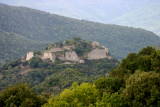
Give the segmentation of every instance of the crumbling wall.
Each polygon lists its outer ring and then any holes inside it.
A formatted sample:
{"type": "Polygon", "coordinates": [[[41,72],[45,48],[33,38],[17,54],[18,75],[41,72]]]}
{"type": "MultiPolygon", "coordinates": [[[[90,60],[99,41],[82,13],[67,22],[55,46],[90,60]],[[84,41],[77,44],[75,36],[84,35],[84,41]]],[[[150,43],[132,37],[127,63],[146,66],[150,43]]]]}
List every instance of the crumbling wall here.
{"type": "Polygon", "coordinates": [[[108,50],[106,49],[99,49],[97,48],[88,53],[88,59],[91,60],[96,60],[106,58],[108,57],[108,50]]]}
{"type": "Polygon", "coordinates": [[[52,61],[55,61],[56,57],[54,53],[50,52],[44,52],[42,58],[43,60],[47,60],[48,59],[52,61]]]}
{"type": "MultiPolygon", "coordinates": [[[[72,50],[77,47],[71,45],[69,46],[57,47],[51,48],[50,50],[46,50],[46,51],[41,54],[43,55],[36,55],[36,57],[38,57],[42,59],[42,60],[46,60],[48,59],[54,62],[57,58],[58,59],[62,61],[67,62],[65,61],[76,63],[85,63],[85,59],[94,60],[102,59],[106,58],[110,59],[113,57],[109,56],[109,52],[108,48],[107,48],[103,46],[101,46],[99,42],[93,42],[91,43],[92,49],[92,51],[88,53],[87,52],[85,56],[80,58],[76,52],[72,50]]],[[[34,53],[32,52],[28,52],[26,56],[26,59],[27,61],[33,58],[34,57],[34,53]]]]}
{"type": "Polygon", "coordinates": [[[28,52],[26,56],[26,61],[28,61],[34,57],[34,52],[28,52]]]}
{"type": "Polygon", "coordinates": [[[67,51],[69,52],[65,52],[65,59],[69,61],[72,61],[79,62],[80,59],[79,58],[76,52],[74,51],[67,51]]]}

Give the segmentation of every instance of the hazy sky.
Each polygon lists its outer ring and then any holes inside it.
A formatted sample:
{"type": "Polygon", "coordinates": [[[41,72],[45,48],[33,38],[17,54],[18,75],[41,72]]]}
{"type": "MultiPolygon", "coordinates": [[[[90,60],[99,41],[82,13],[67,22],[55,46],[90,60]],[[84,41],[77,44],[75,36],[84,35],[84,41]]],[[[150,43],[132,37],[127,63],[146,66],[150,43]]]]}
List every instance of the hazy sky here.
{"type": "Polygon", "coordinates": [[[82,19],[97,21],[106,22],[112,19],[122,15],[133,9],[141,7],[144,5],[149,4],[153,2],[160,2],[160,0],[0,0],[1,3],[4,3],[19,6],[24,6],[33,8],[45,11],[49,11],[48,12],[66,16],[71,17],[82,19]]]}

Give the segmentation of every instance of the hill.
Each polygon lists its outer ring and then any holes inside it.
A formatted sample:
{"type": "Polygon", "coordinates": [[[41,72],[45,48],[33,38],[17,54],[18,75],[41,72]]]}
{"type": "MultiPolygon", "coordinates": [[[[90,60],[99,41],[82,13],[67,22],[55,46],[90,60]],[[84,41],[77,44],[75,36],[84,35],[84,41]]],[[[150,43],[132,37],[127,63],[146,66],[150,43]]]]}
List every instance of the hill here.
{"type": "Polygon", "coordinates": [[[48,60],[55,63],[57,62],[67,64],[65,63],[70,64],[85,63],[85,60],[95,60],[107,58],[108,59],[112,59],[112,58],[109,54],[109,49],[103,46],[99,43],[95,41],[94,42],[90,42],[83,40],[79,38],[75,38],[71,40],[67,40],[61,43],[50,44],[45,50],[36,52],[28,52],[24,59],[24,60],[28,61],[32,59],[33,58],[37,58],[43,60],[48,60]]]}
{"type": "Polygon", "coordinates": [[[36,10],[23,7],[15,7],[1,4],[0,7],[0,29],[7,32],[13,32],[20,35],[24,36],[25,38],[37,41],[46,42],[56,42],[62,40],[69,39],[67,38],[79,37],[86,40],[91,40],[100,42],[111,50],[111,54],[115,57],[119,59],[123,58],[124,57],[129,53],[138,51],[139,49],[149,45],[153,45],[156,46],[160,44],[160,39],[158,36],[151,32],[142,29],[138,29],[127,27],[114,25],[110,25],[79,20],[73,19],[52,14],[36,10]]]}
{"type": "Polygon", "coordinates": [[[0,51],[1,49],[0,54],[0,62],[2,63],[6,60],[10,61],[20,57],[30,50],[34,50],[41,49],[43,47],[44,43],[33,41],[35,40],[30,40],[26,38],[23,36],[19,35],[15,33],[11,33],[5,32],[1,30],[0,31],[0,51]]]}
{"type": "Polygon", "coordinates": [[[149,4],[143,7],[139,8],[127,13],[127,14],[122,15],[122,16],[117,18],[112,21],[112,23],[118,24],[121,25],[130,26],[143,28],[154,32],[160,35],[160,29],[159,31],[160,27],[159,19],[160,17],[160,3],[155,3],[157,4],[149,4]]]}
{"type": "Polygon", "coordinates": [[[110,72],[110,74],[105,77],[102,77],[92,83],[84,83],[80,84],[74,83],[71,87],[64,90],[58,95],[57,96],[53,96],[49,99],[47,104],[45,104],[45,107],[49,107],[54,105],[59,106],[73,106],[71,105],[78,106],[84,106],[88,107],[91,106],[98,107],[96,106],[103,107],[135,107],[135,106],[139,107],[143,107],[152,106],[159,107],[160,89],[159,85],[160,83],[160,66],[159,68],[160,60],[160,50],[157,50],[151,47],[148,47],[143,49],[138,53],[133,53],[129,54],[127,58],[123,59],[123,60],[114,70],[110,72]]]}
{"type": "Polygon", "coordinates": [[[68,1],[64,0],[57,0],[51,1],[53,0],[46,0],[48,1],[41,0],[41,2],[33,1],[35,0],[31,0],[25,1],[27,0],[21,0],[21,2],[19,2],[19,0],[10,1],[2,0],[0,2],[12,5],[22,6],[26,6],[28,7],[37,9],[65,16],[74,18],[88,20],[98,22],[116,24],[128,26],[137,27],[141,27],[141,28],[149,30],[155,33],[160,34],[159,27],[159,14],[160,8],[159,10],[160,5],[160,1],[158,0],[114,0],[108,1],[104,0],[96,1],[98,0],[91,1],[93,0],[72,0],[68,1]]]}
{"type": "MultiPolygon", "coordinates": [[[[109,106],[116,107],[144,107],[153,106],[158,107],[160,106],[159,102],[160,96],[160,86],[159,88],[160,80],[160,51],[152,47],[147,47],[136,53],[131,53],[124,59],[119,64],[119,65],[105,76],[103,76],[94,81],[89,71],[85,72],[86,69],[83,69],[84,65],[75,66],[77,69],[71,68],[67,69],[61,66],[61,70],[65,69],[65,71],[56,71],[54,72],[50,70],[48,77],[44,81],[34,88],[40,91],[45,90],[48,94],[41,93],[37,93],[30,87],[26,84],[19,84],[11,86],[1,91],[0,92],[0,105],[9,107],[13,105],[18,106],[41,107],[41,106],[48,107],[73,107],[71,106],[77,107],[81,106],[82,107],[105,107],[109,106]],[[81,83],[82,81],[86,81],[88,79],[89,81],[81,83]],[[59,94],[55,93],[57,89],[59,94]],[[79,70],[81,69],[83,71],[77,71],[78,68],[79,70]],[[70,82],[72,84],[70,87],[70,82]],[[61,91],[64,87],[65,89],[61,91]],[[91,78],[84,78],[89,77],[91,78]]],[[[13,76],[16,77],[13,73],[13,69],[18,68],[18,66],[14,67],[12,65],[12,72],[6,71],[0,72],[1,76],[0,81],[1,79],[0,86],[5,83],[3,79],[6,79],[6,82],[11,81],[8,83],[13,82],[13,76]],[[8,78],[10,74],[12,78],[8,78]],[[5,76],[5,78],[2,77],[5,76]]],[[[47,71],[43,69],[46,72],[40,72],[40,70],[34,71],[31,77],[27,79],[31,81],[35,84],[39,81],[43,80],[44,75],[47,71]],[[38,73],[40,75],[34,75],[38,73]],[[37,79],[39,76],[39,80],[37,79]]],[[[95,73],[94,69],[96,64],[92,67],[90,62],[90,66],[92,73],[95,73]]],[[[98,69],[97,73],[101,73],[102,68],[98,69]]],[[[104,64],[103,68],[106,64],[100,60],[101,64],[100,65],[104,64]]],[[[103,59],[107,62],[110,63],[110,60],[103,59]]],[[[21,76],[16,76],[20,80],[21,76]]],[[[16,73],[22,73],[17,70],[16,73]]],[[[92,64],[95,61],[91,60],[92,64]]],[[[24,75],[23,79],[27,78],[24,75]]],[[[88,66],[88,63],[84,64],[88,66]]],[[[96,76],[97,79],[97,75],[93,75],[96,76]]]]}
{"type": "MultiPolygon", "coordinates": [[[[0,90],[5,88],[11,85],[19,83],[24,83],[24,82],[29,84],[38,92],[48,93],[52,93],[56,94],[60,92],[63,89],[70,86],[74,81],[81,83],[82,82],[86,82],[93,81],[99,77],[108,74],[108,72],[112,69],[117,65],[118,61],[112,58],[108,57],[108,51],[106,52],[104,57],[100,57],[94,56],[90,57],[90,54],[86,58],[85,54],[90,53],[95,53],[97,52],[93,51],[99,49],[100,51],[99,52],[103,54],[106,49],[100,45],[95,47],[90,47],[92,42],[77,39],[79,40],[69,40],[70,42],[68,43],[76,43],[74,48],[72,49],[63,50],[60,47],[61,51],[56,51],[56,52],[52,50],[58,49],[57,45],[63,43],[58,43],[50,45],[45,49],[40,51],[36,51],[34,52],[34,56],[29,59],[26,57],[7,63],[1,67],[0,68],[0,90]],[[80,51],[80,49],[83,54],[77,55],[77,51],[80,51]],[[86,42],[89,47],[85,48],[83,47],[86,47],[86,42]],[[80,62],[78,61],[80,61],[79,59],[84,60],[80,62]],[[73,55],[69,54],[74,54],[74,57],[73,55]],[[46,54],[47,51],[47,55],[46,54]]],[[[69,46],[65,44],[63,47],[69,46]]]]}

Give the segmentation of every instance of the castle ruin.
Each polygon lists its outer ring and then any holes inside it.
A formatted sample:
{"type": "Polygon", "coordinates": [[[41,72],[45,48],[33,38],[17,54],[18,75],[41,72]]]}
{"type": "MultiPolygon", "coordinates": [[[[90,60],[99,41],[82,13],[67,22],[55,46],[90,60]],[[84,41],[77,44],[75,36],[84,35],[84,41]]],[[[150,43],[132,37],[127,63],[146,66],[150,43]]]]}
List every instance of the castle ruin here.
{"type": "Polygon", "coordinates": [[[65,61],[66,64],[69,64],[73,62],[74,63],[85,63],[85,60],[86,59],[91,60],[95,60],[107,58],[110,59],[113,57],[109,56],[109,52],[108,48],[104,48],[106,47],[99,45],[101,44],[97,42],[93,42],[91,43],[92,49],[92,50],[85,55],[85,58],[83,57],[83,58],[79,56],[78,55],[74,50],[75,46],[71,45],[72,46],[55,47],[52,48],[48,50],[44,50],[46,51],[42,52],[42,54],[37,56],[33,54],[35,53],[33,52],[28,52],[26,56],[26,61],[28,61],[34,57],[38,57],[42,59],[43,60],[52,60],[50,61],[55,62],[56,59],[63,61],[65,61]]]}

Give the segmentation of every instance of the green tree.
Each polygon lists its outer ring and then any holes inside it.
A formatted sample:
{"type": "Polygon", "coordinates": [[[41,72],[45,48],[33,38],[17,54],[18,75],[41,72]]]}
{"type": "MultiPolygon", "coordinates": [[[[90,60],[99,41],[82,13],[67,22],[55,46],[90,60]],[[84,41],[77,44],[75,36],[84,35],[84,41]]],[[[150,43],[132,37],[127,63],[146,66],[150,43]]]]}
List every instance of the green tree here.
{"type": "Polygon", "coordinates": [[[55,106],[59,107],[61,106],[72,107],[70,106],[77,107],[87,107],[95,105],[98,97],[98,91],[95,86],[95,85],[87,83],[84,83],[80,85],[73,84],[75,85],[72,85],[69,89],[65,89],[62,93],[61,92],[59,96],[51,98],[52,99],[49,99],[48,103],[44,105],[44,107],[48,107],[55,106]]]}
{"type": "Polygon", "coordinates": [[[105,94],[106,92],[109,93],[113,93],[119,91],[117,90],[121,90],[120,89],[123,85],[123,81],[121,79],[110,77],[106,77],[108,78],[101,78],[97,80],[96,81],[95,83],[96,87],[99,91],[102,96],[104,92],[105,94]]]}
{"type": "Polygon", "coordinates": [[[126,81],[126,87],[123,92],[123,93],[127,102],[128,99],[128,104],[132,107],[159,107],[160,105],[160,74],[153,72],[136,72],[136,73],[129,77],[126,81]]]}
{"type": "Polygon", "coordinates": [[[151,60],[152,60],[151,56],[146,55],[142,56],[139,56],[138,61],[137,59],[138,67],[137,69],[148,72],[152,70],[152,69],[151,65],[152,67],[151,60]]]}
{"type": "Polygon", "coordinates": [[[127,103],[124,98],[121,94],[115,93],[109,94],[111,93],[107,93],[103,95],[102,100],[97,102],[97,107],[127,107],[128,106],[127,103]]]}
{"type": "Polygon", "coordinates": [[[157,50],[152,56],[151,64],[152,66],[152,70],[157,71],[155,72],[160,72],[160,50],[157,50]]]}
{"type": "Polygon", "coordinates": [[[43,60],[37,57],[34,57],[28,62],[31,67],[35,68],[39,68],[48,67],[49,65],[50,64],[44,61],[41,61],[43,60]]]}
{"type": "Polygon", "coordinates": [[[151,55],[156,51],[155,48],[149,46],[147,47],[142,49],[139,53],[139,55],[151,55]]]}
{"type": "Polygon", "coordinates": [[[19,84],[14,86],[13,86],[6,89],[0,92],[0,106],[3,107],[39,107],[45,103],[45,99],[43,97],[39,96],[32,91],[26,84],[19,84]]]}
{"type": "Polygon", "coordinates": [[[124,61],[123,59],[120,65],[122,68],[125,68],[129,70],[133,73],[138,67],[137,60],[138,57],[137,54],[133,53],[129,54],[128,54],[127,58],[124,59],[124,61]]]}

